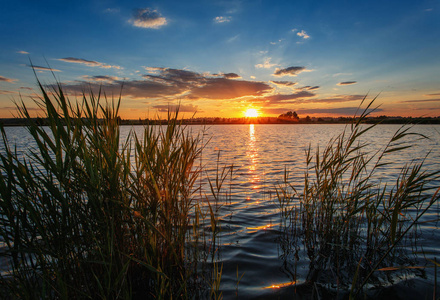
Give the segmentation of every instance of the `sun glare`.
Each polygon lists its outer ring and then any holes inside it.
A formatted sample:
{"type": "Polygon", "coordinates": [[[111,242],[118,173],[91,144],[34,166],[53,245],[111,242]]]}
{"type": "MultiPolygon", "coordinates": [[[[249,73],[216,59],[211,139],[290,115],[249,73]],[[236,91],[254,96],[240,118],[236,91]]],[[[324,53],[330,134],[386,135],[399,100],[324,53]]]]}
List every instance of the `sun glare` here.
{"type": "Polygon", "coordinates": [[[258,117],[259,114],[257,110],[252,108],[245,110],[245,117],[252,118],[258,117]]]}

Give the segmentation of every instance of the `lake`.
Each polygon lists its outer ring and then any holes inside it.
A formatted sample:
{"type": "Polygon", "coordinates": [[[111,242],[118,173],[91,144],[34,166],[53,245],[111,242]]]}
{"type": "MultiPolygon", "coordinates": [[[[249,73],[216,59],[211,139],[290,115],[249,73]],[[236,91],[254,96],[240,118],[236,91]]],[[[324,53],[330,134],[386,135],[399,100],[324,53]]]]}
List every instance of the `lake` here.
{"type": "MultiPolygon", "coordinates": [[[[248,298],[267,297],[287,295],[291,290],[277,288],[292,282],[292,261],[287,260],[280,241],[280,215],[275,196],[275,187],[283,182],[285,172],[289,173],[289,183],[301,190],[306,166],[305,150],[310,146],[314,152],[317,148],[323,149],[331,138],[335,137],[343,131],[346,125],[277,125],[251,125],[233,125],[189,126],[188,130],[199,134],[205,144],[200,162],[203,169],[200,181],[208,198],[207,177],[214,179],[216,170],[233,166],[233,172],[225,181],[222,191],[222,200],[218,205],[221,221],[219,262],[223,264],[223,269],[221,289],[225,299],[235,298],[238,290],[239,299],[248,298]]],[[[422,159],[430,152],[424,166],[430,170],[438,170],[440,166],[440,125],[418,125],[410,130],[422,134],[430,138],[414,141],[414,146],[401,152],[391,153],[389,159],[396,164],[381,170],[379,181],[384,182],[391,182],[395,180],[402,166],[414,159],[422,159]]],[[[440,257],[440,234],[438,224],[430,222],[419,226],[423,231],[418,244],[427,253],[427,258],[440,257]]],[[[362,140],[369,144],[364,150],[372,153],[384,147],[388,141],[400,127],[399,125],[379,125],[369,132],[362,140]]],[[[24,151],[33,144],[23,127],[6,127],[6,131],[10,141],[16,144],[18,151],[24,151]]],[[[298,283],[305,282],[309,266],[308,260],[302,260],[298,262],[296,278],[298,283]]],[[[426,278],[417,280],[417,284],[433,286],[434,268],[426,268],[426,278]]],[[[438,219],[440,208],[436,205],[422,220],[438,219]]],[[[121,137],[127,136],[132,127],[121,126],[121,137]]],[[[138,126],[133,129],[140,134],[142,127],[138,126]]],[[[422,265],[428,264],[424,258],[418,262],[422,265]]]]}

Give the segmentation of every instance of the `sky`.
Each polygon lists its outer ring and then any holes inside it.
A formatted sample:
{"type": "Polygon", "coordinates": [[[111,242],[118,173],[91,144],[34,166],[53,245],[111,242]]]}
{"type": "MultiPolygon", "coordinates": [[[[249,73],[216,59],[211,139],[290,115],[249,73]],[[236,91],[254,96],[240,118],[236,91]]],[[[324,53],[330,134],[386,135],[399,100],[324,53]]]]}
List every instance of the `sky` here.
{"type": "Polygon", "coordinates": [[[71,101],[79,101],[82,94],[102,89],[108,99],[122,97],[120,114],[123,119],[153,118],[179,105],[183,116],[235,118],[242,117],[247,109],[254,108],[263,116],[277,116],[288,111],[296,111],[300,117],[352,116],[366,95],[368,100],[375,97],[376,115],[401,116],[440,116],[440,0],[400,1],[292,1],[261,0],[131,1],[91,0],[85,1],[12,1],[0,0],[0,119],[16,115],[15,102],[23,101],[35,115],[42,115],[33,99],[39,95],[37,79],[48,88],[59,81],[71,101]]]}

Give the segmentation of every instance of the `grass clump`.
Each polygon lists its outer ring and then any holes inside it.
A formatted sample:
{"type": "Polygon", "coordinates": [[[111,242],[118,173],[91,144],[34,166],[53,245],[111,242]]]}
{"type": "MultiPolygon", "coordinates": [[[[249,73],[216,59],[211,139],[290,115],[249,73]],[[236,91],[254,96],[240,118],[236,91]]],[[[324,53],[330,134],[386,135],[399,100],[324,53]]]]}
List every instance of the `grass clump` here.
{"type": "Polygon", "coordinates": [[[377,287],[386,282],[391,282],[405,272],[421,270],[414,267],[416,256],[410,251],[417,234],[416,229],[419,220],[438,199],[438,183],[439,171],[424,170],[424,159],[410,162],[401,169],[394,184],[381,182],[381,171],[393,165],[391,155],[395,155],[412,146],[404,141],[406,137],[427,138],[421,135],[409,132],[409,127],[401,127],[394,135],[384,149],[380,149],[375,152],[366,151],[368,145],[361,138],[377,125],[364,125],[363,121],[368,114],[374,98],[353,124],[338,136],[330,141],[322,151],[319,147],[313,155],[310,146],[306,152],[307,168],[302,189],[297,189],[289,181],[287,172],[284,183],[277,190],[277,197],[282,217],[282,229],[284,233],[281,243],[284,257],[291,257],[295,265],[292,275],[296,278],[296,264],[301,258],[309,261],[310,266],[306,282],[349,291],[353,297],[361,292],[367,283],[377,287]],[[380,271],[393,269],[394,273],[380,271]]]}
{"type": "Polygon", "coordinates": [[[195,198],[195,183],[200,171],[196,164],[203,146],[198,137],[185,130],[177,121],[177,113],[168,115],[168,126],[146,126],[141,136],[131,132],[125,141],[120,140],[118,111],[120,100],[109,103],[102,93],[86,95],[77,103],[70,103],[59,84],[49,91],[38,82],[42,96],[36,102],[45,114],[48,126],[42,127],[34,122],[24,104],[18,105],[20,115],[29,121],[27,128],[36,146],[22,157],[11,146],[2,127],[1,130],[5,151],[0,154],[0,238],[3,245],[0,255],[10,262],[10,273],[1,275],[2,296],[19,299],[146,299],[199,298],[209,293],[210,274],[200,265],[207,261],[208,251],[214,251],[215,245],[206,246],[211,237],[200,228],[205,218],[216,221],[216,216],[210,216],[195,198]]]}

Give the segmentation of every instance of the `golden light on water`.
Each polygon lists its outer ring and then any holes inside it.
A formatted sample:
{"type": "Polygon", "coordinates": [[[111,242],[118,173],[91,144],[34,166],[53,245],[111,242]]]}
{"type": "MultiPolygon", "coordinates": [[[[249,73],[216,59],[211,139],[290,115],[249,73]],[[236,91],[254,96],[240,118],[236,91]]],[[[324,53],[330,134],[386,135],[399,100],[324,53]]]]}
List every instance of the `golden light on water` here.
{"type": "Polygon", "coordinates": [[[259,116],[258,110],[253,108],[250,108],[245,111],[245,117],[251,118],[255,118],[259,116]]]}
{"type": "Polygon", "coordinates": [[[269,286],[263,287],[263,289],[278,289],[288,286],[294,285],[297,282],[295,281],[291,281],[293,282],[281,283],[277,284],[273,284],[269,286]]]}

